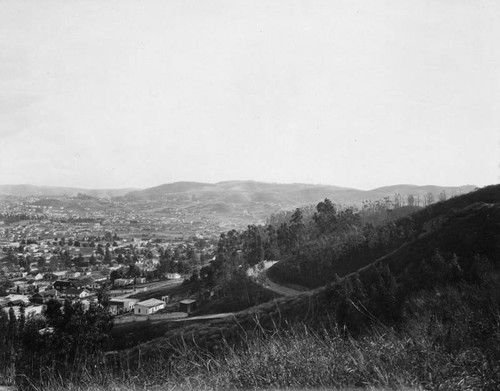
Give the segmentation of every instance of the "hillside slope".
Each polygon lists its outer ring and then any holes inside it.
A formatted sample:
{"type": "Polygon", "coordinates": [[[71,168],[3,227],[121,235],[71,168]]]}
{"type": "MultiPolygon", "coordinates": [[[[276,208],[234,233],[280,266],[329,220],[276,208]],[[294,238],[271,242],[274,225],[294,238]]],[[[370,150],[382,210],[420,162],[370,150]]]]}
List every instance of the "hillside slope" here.
{"type": "MultiPolygon", "coordinates": [[[[164,336],[121,352],[92,351],[68,361],[63,345],[82,334],[82,349],[93,337],[106,342],[109,334],[87,333],[81,317],[66,316],[74,311],[69,303],[63,317],[56,317],[68,331],[79,330],[73,335],[57,329],[57,334],[41,335],[36,320],[29,320],[22,335],[22,348],[16,364],[16,380],[25,389],[117,389],[280,389],[284,388],[377,389],[498,390],[500,383],[500,186],[492,186],[467,195],[441,203],[391,223],[397,231],[410,227],[404,235],[388,235],[380,250],[389,249],[380,256],[344,258],[338,265],[357,259],[359,269],[330,281],[322,287],[294,296],[276,299],[220,319],[184,320],[166,325],[164,336]],[[47,357],[62,357],[51,368],[39,366],[47,357]]],[[[109,332],[109,315],[103,306],[94,306],[91,312],[77,311],[96,326],[104,326],[109,332]]],[[[218,243],[221,250],[214,262],[225,266],[238,259],[223,255],[236,249],[227,244],[238,237],[234,234],[218,243]]],[[[229,291],[232,296],[247,289],[242,280],[229,291]]],[[[13,330],[4,316],[4,330],[13,330]]]]}
{"type": "MultiPolygon", "coordinates": [[[[201,324],[185,324],[173,329],[162,338],[143,345],[127,353],[127,357],[137,357],[138,351],[147,352],[145,359],[167,354],[174,345],[191,341],[199,347],[211,350],[219,348],[227,342],[238,343],[244,330],[247,335],[257,328],[270,329],[291,323],[298,322],[314,325],[343,324],[353,331],[365,330],[375,319],[386,324],[402,324],[414,298],[420,295],[431,295],[430,303],[439,309],[440,296],[435,296],[436,289],[458,289],[465,298],[462,304],[465,308],[481,308],[477,305],[471,307],[473,301],[487,302],[496,309],[500,311],[500,296],[486,297],[486,293],[499,283],[498,273],[500,264],[500,186],[492,186],[441,204],[432,209],[422,211],[418,218],[427,213],[428,222],[440,218],[440,224],[427,231],[388,254],[366,265],[357,272],[317,289],[292,297],[278,299],[236,314],[234,320],[221,319],[201,324]]],[[[427,313],[431,308],[420,308],[420,313],[427,313]]]]}
{"type": "Polygon", "coordinates": [[[449,196],[463,194],[473,190],[475,186],[467,185],[459,187],[397,185],[379,188],[367,191],[330,185],[268,183],[252,181],[226,181],[213,184],[194,182],[176,182],[129,193],[126,197],[132,199],[154,199],[160,197],[170,197],[175,194],[189,196],[193,199],[203,202],[217,200],[225,202],[240,204],[263,203],[278,204],[284,207],[294,207],[307,204],[315,203],[327,197],[336,203],[359,205],[366,199],[376,200],[400,194],[405,197],[411,194],[415,199],[419,198],[423,201],[427,194],[432,193],[434,198],[438,199],[440,193],[445,193],[449,196]]]}
{"type": "MultiPolygon", "coordinates": [[[[466,208],[461,212],[463,216],[473,215],[474,204],[486,203],[493,204],[500,202],[500,191],[498,185],[488,187],[440,202],[432,204],[425,208],[395,220],[387,219],[385,223],[378,226],[369,225],[348,232],[326,237],[312,237],[305,243],[300,251],[272,267],[269,271],[269,276],[277,282],[288,284],[297,284],[316,288],[334,279],[335,275],[342,276],[351,273],[400,247],[413,241],[425,234],[438,231],[452,218],[458,218],[460,209],[466,208]]],[[[460,238],[466,227],[454,232],[454,237],[460,238]]]]}

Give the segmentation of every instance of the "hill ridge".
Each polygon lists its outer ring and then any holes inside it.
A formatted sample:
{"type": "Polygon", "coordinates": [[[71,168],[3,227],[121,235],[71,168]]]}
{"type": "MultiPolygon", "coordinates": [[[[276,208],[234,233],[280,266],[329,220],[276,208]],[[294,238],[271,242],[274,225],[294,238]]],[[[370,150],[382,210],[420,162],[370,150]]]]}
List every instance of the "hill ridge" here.
{"type": "MultiPolygon", "coordinates": [[[[338,290],[347,280],[359,278],[366,284],[377,280],[379,272],[387,266],[398,282],[409,276],[418,276],[417,272],[425,269],[423,262],[432,258],[438,249],[447,258],[454,256],[460,260],[460,270],[469,273],[477,267],[475,254],[488,258],[497,264],[500,251],[500,185],[489,187],[471,194],[437,204],[415,213],[418,218],[427,215],[427,221],[440,220],[440,225],[436,225],[432,230],[425,229],[425,223],[421,224],[423,231],[413,239],[405,242],[397,248],[377,258],[355,271],[325,285],[294,296],[281,298],[235,313],[234,320],[220,319],[207,322],[203,324],[185,324],[181,329],[173,329],[162,337],[142,344],[127,351],[127,357],[137,355],[139,350],[153,352],[173,346],[180,341],[192,341],[198,346],[209,348],[220,341],[233,339],[241,330],[258,327],[272,327],[279,323],[297,321],[328,322],[330,311],[337,312],[338,290]]],[[[414,285],[423,279],[415,279],[414,285]]]]}

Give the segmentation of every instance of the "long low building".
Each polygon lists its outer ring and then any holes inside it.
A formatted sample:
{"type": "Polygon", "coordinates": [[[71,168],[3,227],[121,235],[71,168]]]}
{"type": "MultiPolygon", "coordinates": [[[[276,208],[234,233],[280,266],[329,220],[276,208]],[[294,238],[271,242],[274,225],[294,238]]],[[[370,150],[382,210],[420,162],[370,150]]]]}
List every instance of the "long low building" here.
{"type": "Polygon", "coordinates": [[[165,302],[154,298],[139,302],[134,305],[134,314],[137,315],[149,315],[154,313],[164,308],[165,308],[166,304],[165,302]]]}

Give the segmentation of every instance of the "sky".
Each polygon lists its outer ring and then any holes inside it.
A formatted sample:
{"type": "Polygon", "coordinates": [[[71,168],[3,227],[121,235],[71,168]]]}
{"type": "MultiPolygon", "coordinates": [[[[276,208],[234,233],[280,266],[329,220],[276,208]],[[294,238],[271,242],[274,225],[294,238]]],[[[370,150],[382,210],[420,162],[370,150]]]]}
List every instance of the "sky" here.
{"type": "Polygon", "coordinates": [[[24,184],[94,188],[149,187],[176,181],[217,182],[227,180],[252,180],[283,183],[318,183],[366,189],[395,184],[458,186],[468,184],[482,186],[500,182],[500,2],[493,0],[354,0],[304,1],[282,0],[197,0],[84,0],[0,0],[0,184],[24,184]]]}

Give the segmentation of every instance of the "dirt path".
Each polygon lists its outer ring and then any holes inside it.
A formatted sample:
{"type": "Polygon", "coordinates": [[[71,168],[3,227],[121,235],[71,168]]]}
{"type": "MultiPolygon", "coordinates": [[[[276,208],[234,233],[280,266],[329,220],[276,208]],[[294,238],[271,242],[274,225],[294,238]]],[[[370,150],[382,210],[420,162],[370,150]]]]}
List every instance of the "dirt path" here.
{"type": "Polygon", "coordinates": [[[220,314],[204,315],[192,317],[189,317],[172,320],[173,321],[178,322],[187,321],[200,320],[219,319],[223,318],[232,317],[234,316],[234,313],[218,313],[220,314]]]}

